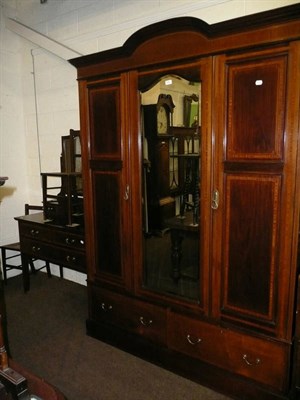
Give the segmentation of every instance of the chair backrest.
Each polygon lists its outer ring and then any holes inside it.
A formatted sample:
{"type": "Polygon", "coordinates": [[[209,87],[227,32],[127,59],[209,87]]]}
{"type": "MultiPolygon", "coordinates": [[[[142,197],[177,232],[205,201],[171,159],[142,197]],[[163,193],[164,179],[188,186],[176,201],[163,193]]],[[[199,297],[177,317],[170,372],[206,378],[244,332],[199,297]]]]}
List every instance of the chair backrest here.
{"type": "Polygon", "coordinates": [[[25,215],[29,215],[31,209],[32,210],[38,210],[42,211],[43,210],[43,206],[34,205],[26,204],[25,205],[25,215]]]}

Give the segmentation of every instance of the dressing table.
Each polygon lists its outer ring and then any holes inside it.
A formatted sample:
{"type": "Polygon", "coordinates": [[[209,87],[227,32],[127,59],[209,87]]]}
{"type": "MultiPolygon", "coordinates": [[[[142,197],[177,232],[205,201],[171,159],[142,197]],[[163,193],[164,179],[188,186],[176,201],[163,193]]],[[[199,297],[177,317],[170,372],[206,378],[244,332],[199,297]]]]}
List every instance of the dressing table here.
{"type": "Polygon", "coordinates": [[[85,258],[84,235],[84,231],[81,226],[75,227],[70,227],[62,225],[50,223],[46,221],[42,212],[14,218],[18,221],[22,258],[22,262],[24,266],[24,287],[25,291],[29,290],[30,285],[29,276],[29,259],[33,257],[48,261],[61,267],[69,268],[76,271],[85,273],[85,258]]]}
{"type": "Polygon", "coordinates": [[[58,265],[61,267],[66,267],[79,272],[85,273],[85,258],[84,231],[82,226],[70,227],[49,222],[44,217],[44,213],[36,213],[14,218],[18,221],[20,241],[22,256],[22,262],[24,266],[24,288],[26,292],[30,289],[29,270],[29,259],[33,257],[41,259],[58,265]]]}
{"type": "Polygon", "coordinates": [[[85,273],[85,248],[83,214],[83,198],[81,176],[81,155],[80,132],[81,131],[70,129],[69,135],[61,136],[61,155],[60,162],[62,171],[53,173],[45,172],[41,173],[42,180],[43,212],[18,217],[14,218],[18,221],[20,244],[22,256],[24,283],[25,291],[29,290],[30,285],[29,276],[29,262],[30,258],[38,258],[59,265],[60,269],[60,276],[63,276],[62,272],[64,267],[80,272],[85,273]]]}

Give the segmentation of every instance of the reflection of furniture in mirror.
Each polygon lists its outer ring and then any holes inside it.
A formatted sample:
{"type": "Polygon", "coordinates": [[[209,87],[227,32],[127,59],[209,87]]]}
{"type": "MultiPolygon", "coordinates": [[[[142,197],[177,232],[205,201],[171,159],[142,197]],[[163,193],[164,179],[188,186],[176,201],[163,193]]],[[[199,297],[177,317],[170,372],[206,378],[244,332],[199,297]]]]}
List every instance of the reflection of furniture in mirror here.
{"type": "Polygon", "coordinates": [[[163,94],[159,96],[157,104],[144,105],[142,110],[143,114],[144,135],[147,142],[147,154],[144,154],[144,158],[148,161],[145,165],[146,187],[146,192],[147,200],[145,203],[145,217],[147,220],[147,233],[159,232],[164,230],[164,219],[172,217],[175,213],[175,200],[170,195],[170,186],[169,181],[170,177],[169,168],[169,137],[168,133],[171,128],[172,120],[172,116],[174,105],[171,96],[163,94]],[[162,115],[161,110],[166,113],[162,115]]]}
{"type": "MultiPolygon", "coordinates": [[[[176,283],[182,277],[187,277],[184,273],[182,266],[182,241],[190,236],[191,236],[197,239],[199,232],[199,225],[194,223],[194,216],[192,212],[188,212],[183,216],[176,216],[166,221],[166,226],[170,229],[171,239],[171,258],[172,262],[171,275],[176,283]]],[[[197,272],[194,272],[194,279],[198,279],[198,268],[197,264],[193,264],[193,269],[197,272]]],[[[188,278],[193,279],[192,273],[188,278]]],[[[197,257],[194,258],[197,260],[197,257]]]]}
{"type": "Polygon", "coordinates": [[[198,106],[199,101],[199,97],[196,93],[191,95],[185,95],[184,98],[184,126],[187,127],[197,127],[198,125],[198,114],[199,104],[198,106]]]}
{"type": "MultiPolygon", "coordinates": [[[[194,18],[179,18],[158,23],[137,32],[120,48],[82,57],[71,61],[78,71],[85,190],[89,193],[85,202],[89,304],[87,330],[89,334],[159,362],[176,371],[238,398],[287,399],[291,388],[292,355],[294,340],[294,315],[297,268],[298,213],[300,201],[299,178],[299,101],[300,80],[299,73],[300,47],[300,5],[209,26],[194,18]],[[171,255],[171,237],[175,232],[174,225],[161,236],[143,234],[143,209],[146,198],[143,189],[143,165],[147,165],[142,149],[144,141],[140,105],[154,104],[157,98],[146,104],[141,99],[146,89],[164,76],[182,77],[189,82],[201,82],[200,110],[201,132],[184,135],[170,131],[158,140],[168,142],[163,151],[175,165],[169,171],[178,180],[178,189],[171,178],[164,180],[165,196],[176,198],[176,214],[179,214],[178,199],[182,193],[186,171],[184,165],[190,159],[198,160],[199,168],[191,168],[194,172],[198,171],[201,190],[198,227],[192,222],[193,232],[187,236],[185,227],[175,231],[185,238],[171,255]],[[200,157],[178,149],[180,142],[199,146],[200,157]],[[177,148],[171,158],[169,145],[177,148]],[[174,272],[174,260],[177,256],[179,264],[174,272]]],[[[172,98],[177,107],[176,92],[172,90],[172,98]]],[[[185,222],[191,214],[185,209],[185,222]]],[[[184,128],[182,109],[180,126],[184,128]]]]}
{"type": "Polygon", "coordinates": [[[198,223],[199,214],[200,180],[199,170],[200,166],[200,136],[198,133],[199,127],[192,128],[178,127],[173,127],[169,130],[172,137],[170,149],[170,163],[175,165],[175,159],[178,166],[177,172],[173,167],[173,172],[170,178],[171,186],[174,195],[180,196],[180,215],[183,216],[185,210],[193,210],[194,220],[194,224],[198,223]],[[173,144],[176,142],[176,149],[173,144]]]}

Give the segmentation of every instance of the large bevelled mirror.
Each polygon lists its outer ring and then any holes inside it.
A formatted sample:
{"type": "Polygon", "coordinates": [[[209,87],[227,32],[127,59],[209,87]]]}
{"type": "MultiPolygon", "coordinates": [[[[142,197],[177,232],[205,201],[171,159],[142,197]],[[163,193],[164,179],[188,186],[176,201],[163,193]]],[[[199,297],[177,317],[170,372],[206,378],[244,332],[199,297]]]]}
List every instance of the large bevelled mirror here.
{"type": "Polygon", "coordinates": [[[169,74],[156,78],[152,85],[141,91],[141,99],[143,179],[143,228],[144,250],[144,286],[149,289],[173,296],[178,296],[197,301],[199,296],[199,231],[201,180],[200,176],[201,134],[201,83],[188,80],[178,75],[169,74]]]}

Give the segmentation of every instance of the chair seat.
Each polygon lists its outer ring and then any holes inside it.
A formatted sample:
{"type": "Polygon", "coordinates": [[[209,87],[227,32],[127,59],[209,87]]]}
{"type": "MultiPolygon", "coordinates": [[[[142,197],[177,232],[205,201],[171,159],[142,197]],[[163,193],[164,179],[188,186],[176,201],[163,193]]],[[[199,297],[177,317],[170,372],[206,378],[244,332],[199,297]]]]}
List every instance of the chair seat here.
{"type": "Polygon", "coordinates": [[[2,245],[1,248],[4,248],[8,250],[16,251],[20,251],[20,244],[18,241],[17,243],[13,243],[5,245],[2,245]]]}

